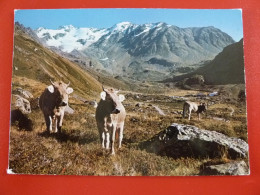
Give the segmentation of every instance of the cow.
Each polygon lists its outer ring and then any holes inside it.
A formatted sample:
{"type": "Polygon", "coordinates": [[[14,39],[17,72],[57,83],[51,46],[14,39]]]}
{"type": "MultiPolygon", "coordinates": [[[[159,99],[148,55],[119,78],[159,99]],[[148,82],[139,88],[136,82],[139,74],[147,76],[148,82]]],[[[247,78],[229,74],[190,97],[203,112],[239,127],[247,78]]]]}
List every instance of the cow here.
{"type": "Polygon", "coordinates": [[[185,118],[185,115],[188,110],[188,118],[190,121],[191,113],[192,111],[196,112],[198,116],[199,121],[200,119],[200,113],[204,112],[208,109],[207,108],[205,103],[198,104],[194,102],[189,101],[185,101],[183,107],[183,118],[185,118]]]}
{"type": "Polygon", "coordinates": [[[102,146],[102,148],[110,149],[110,139],[111,141],[111,151],[112,155],[115,155],[114,145],[115,143],[116,130],[119,134],[119,148],[121,148],[122,144],[124,125],[125,118],[126,116],[126,112],[124,107],[121,102],[125,99],[124,95],[118,95],[118,91],[117,91],[113,89],[105,89],[102,86],[103,90],[100,94],[101,98],[101,99],[96,109],[96,116],[95,114],[98,129],[102,146]]]}
{"type": "Polygon", "coordinates": [[[54,120],[55,129],[55,133],[61,133],[61,130],[64,114],[65,109],[68,105],[69,93],[70,95],[73,91],[72,87],[68,87],[70,83],[66,84],[65,83],[61,81],[57,82],[52,82],[51,80],[51,85],[48,86],[41,95],[39,101],[39,106],[43,113],[45,120],[47,128],[47,133],[50,133],[52,130],[52,123],[54,120]]]}

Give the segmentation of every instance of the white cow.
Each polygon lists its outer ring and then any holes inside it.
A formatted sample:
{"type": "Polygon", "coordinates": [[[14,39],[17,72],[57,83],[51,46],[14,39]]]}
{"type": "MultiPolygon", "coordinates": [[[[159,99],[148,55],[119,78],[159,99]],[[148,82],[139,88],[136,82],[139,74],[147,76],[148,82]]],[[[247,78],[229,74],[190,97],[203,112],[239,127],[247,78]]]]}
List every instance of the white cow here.
{"type": "Polygon", "coordinates": [[[102,148],[110,149],[110,139],[112,140],[112,144],[111,148],[112,154],[113,156],[115,153],[114,147],[116,131],[119,131],[119,148],[121,148],[123,136],[124,124],[126,113],[124,106],[122,105],[122,101],[126,98],[122,95],[117,95],[118,91],[116,91],[113,89],[104,89],[103,87],[103,90],[100,95],[101,99],[96,109],[96,119],[98,130],[100,135],[100,139],[102,144],[102,148]],[[112,139],[109,137],[112,136],[112,139]]]}

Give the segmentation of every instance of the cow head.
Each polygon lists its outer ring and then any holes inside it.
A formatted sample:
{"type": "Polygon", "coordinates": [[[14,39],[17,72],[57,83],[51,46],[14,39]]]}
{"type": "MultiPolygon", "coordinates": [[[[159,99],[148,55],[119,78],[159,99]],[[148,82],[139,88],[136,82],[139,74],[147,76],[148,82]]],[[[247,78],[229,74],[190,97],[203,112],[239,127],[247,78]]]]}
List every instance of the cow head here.
{"type": "Polygon", "coordinates": [[[125,97],[124,95],[119,95],[116,93],[120,92],[113,89],[104,89],[103,87],[103,90],[100,95],[102,100],[107,102],[108,104],[108,108],[112,114],[116,114],[120,113],[122,106],[121,102],[124,101],[125,97]]]}
{"type": "Polygon", "coordinates": [[[65,83],[61,81],[57,82],[52,82],[51,80],[52,85],[51,85],[47,87],[48,91],[54,95],[55,97],[55,104],[57,107],[60,106],[67,106],[68,104],[68,95],[73,92],[73,89],[70,87],[68,87],[70,83],[66,84],[65,83]]]}
{"type": "Polygon", "coordinates": [[[199,112],[206,112],[207,108],[207,105],[205,103],[201,103],[198,107],[199,112]]]}

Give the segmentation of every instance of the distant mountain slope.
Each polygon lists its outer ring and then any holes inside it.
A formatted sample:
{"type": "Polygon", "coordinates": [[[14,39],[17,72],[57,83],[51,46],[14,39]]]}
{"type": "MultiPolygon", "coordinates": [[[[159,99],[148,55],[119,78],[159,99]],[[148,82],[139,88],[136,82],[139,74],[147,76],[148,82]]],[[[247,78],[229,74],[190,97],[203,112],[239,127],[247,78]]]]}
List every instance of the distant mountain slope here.
{"type": "Polygon", "coordinates": [[[30,37],[30,33],[26,32],[20,25],[15,25],[14,42],[13,69],[13,78],[16,77],[29,79],[35,81],[49,85],[50,83],[50,79],[54,80],[62,80],[65,82],[70,82],[76,93],[86,96],[91,97],[95,96],[96,98],[101,88],[101,84],[92,76],[83,70],[77,65],[49,50],[44,47],[40,44],[36,42],[30,37]]]}
{"type": "Polygon", "coordinates": [[[242,39],[238,42],[230,45],[224,48],[222,52],[217,55],[213,60],[203,67],[191,73],[179,76],[172,79],[168,79],[165,81],[179,81],[197,74],[198,75],[203,75],[206,83],[209,84],[219,84],[217,85],[226,84],[236,84],[245,83],[244,76],[244,60],[243,43],[243,39],[242,39]]]}
{"type": "Polygon", "coordinates": [[[206,66],[196,71],[199,75],[200,74],[204,75],[204,77],[207,83],[218,84],[234,84],[243,83],[245,82],[244,77],[244,60],[243,43],[243,39],[242,39],[238,42],[233,44],[226,47],[220,54],[216,56],[214,60],[206,66]]]}
{"type": "Polygon", "coordinates": [[[156,75],[166,75],[179,67],[198,63],[202,61],[212,59],[228,45],[235,42],[229,35],[214,27],[188,28],[182,28],[164,23],[158,23],[137,25],[129,22],[121,22],[109,28],[104,29],[84,28],[76,28],[70,25],[61,27],[57,30],[40,28],[35,31],[39,38],[49,46],[54,46],[66,52],[72,52],[77,50],[88,57],[98,61],[103,65],[103,69],[115,75],[143,78],[147,78],[147,73],[156,80],[161,79],[156,75]],[[139,65],[133,68],[133,64],[139,65]]]}

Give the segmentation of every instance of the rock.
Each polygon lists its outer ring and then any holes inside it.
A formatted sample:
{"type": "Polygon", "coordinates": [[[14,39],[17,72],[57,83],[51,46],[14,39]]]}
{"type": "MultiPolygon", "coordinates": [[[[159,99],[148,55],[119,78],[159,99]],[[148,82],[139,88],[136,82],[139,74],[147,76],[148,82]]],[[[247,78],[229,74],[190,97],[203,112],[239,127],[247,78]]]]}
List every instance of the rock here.
{"type": "Polygon", "coordinates": [[[202,169],[200,173],[200,175],[248,175],[249,173],[249,168],[245,162],[243,161],[234,161],[234,162],[222,164],[216,165],[207,166],[202,169]]]}
{"type": "Polygon", "coordinates": [[[90,105],[94,107],[95,108],[97,108],[98,104],[96,101],[97,100],[92,100],[94,101],[90,101],[89,104],[90,105]]]}
{"type": "Polygon", "coordinates": [[[134,122],[139,122],[139,119],[133,117],[129,119],[131,120],[129,121],[134,122]]]}
{"type": "Polygon", "coordinates": [[[140,103],[138,103],[134,106],[136,107],[140,107],[140,103]]]}
{"type": "Polygon", "coordinates": [[[19,94],[18,95],[24,96],[23,97],[28,99],[29,98],[33,98],[33,96],[30,92],[19,87],[15,89],[15,92],[19,94]]]}
{"type": "Polygon", "coordinates": [[[66,106],[64,111],[69,114],[73,114],[74,112],[74,111],[71,107],[67,106],[66,106]]]}
{"type": "Polygon", "coordinates": [[[12,95],[12,107],[15,109],[19,109],[23,114],[27,114],[31,113],[31,109],[30,102],[26,99],[18,95],[12,95]]]}
{"type": "Polygon", "coordinates": [[[194,85],[200,85],[204,84],[205,80],[203,76],[201,75],[193,75],[193,76],[189,78],[184,81],[184,84],[189,86],[194,85]]]}
{"type": "Polygon", "coordinates": [[[247,157],[248,153],[248,144],[244,140],[232,137],[229,137],[223,134],[214,131],[204,130],[198,128],[194,126],[173,123],[173,124],[163,131],[159,133],[149,140],[145,142],[141,143],[140,147],[147,150],[148,152],[152,152],[161,155],[165,155],[170,156],[175,158],[180,157],[209,157],[211,158],[220,157],[224,154],[233,159],[241,157],[247,157]]]}
{"type": "Polygon", "coordinates": [[[160,115],[165,116],[165,113],[157,106],[153,105],[153,106],[156,110],[156,112],[157,110],[160,115]]]}
{"type": "Polygon", "coordinates": [[[230,121],[223,118],[217,117],[212,117],[213,120],[222,121],[229,123],[230,121]]]}

